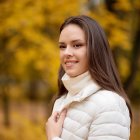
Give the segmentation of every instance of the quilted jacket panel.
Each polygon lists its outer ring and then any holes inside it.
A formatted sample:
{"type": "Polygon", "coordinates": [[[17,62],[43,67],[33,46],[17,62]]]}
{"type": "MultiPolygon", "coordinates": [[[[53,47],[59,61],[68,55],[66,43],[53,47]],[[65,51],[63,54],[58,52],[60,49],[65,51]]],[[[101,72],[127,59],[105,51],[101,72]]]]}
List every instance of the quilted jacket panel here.
{"type": "MultiPolygon", "coordinates": [[[[103,90],[98,91],[98,92],[87,97],[83,100],[79,102],[75,101],[74,101],[68,106],[68,110],[67,115],[64,122],[61,138],[56,137],[52,139],[54,140],[129,140],[130,132],[130,118],[128,109],[126,105],[126,103],[123,98],[116,93],[110,91],[104,90],[103,90]]],[[[66,98],[66,95],[55,101],[54,107],[54,111],[60,110],[59,109],[66,98]]]]}

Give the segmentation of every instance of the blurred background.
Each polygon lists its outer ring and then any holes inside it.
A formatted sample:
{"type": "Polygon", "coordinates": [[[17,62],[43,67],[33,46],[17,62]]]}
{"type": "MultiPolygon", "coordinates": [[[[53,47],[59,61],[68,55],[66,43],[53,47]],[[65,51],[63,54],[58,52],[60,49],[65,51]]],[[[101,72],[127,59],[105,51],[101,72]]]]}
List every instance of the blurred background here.
{"type": "Polygon", "coordinates": [[[90,16],[98,21],[104,29],[108,37],[115,60],[125,89],[132,103],[132,108],[134,115],[131,140],[140,140],[140,1],[138,0],[0,0],[0,140],[46,140],[45,131],[45,123],[51,111],[52,99],[57,94],[57,76],[59,65],[59,52],[58,45],[59,27],[65,18],[74,15],[84,14],[90,16]]]}

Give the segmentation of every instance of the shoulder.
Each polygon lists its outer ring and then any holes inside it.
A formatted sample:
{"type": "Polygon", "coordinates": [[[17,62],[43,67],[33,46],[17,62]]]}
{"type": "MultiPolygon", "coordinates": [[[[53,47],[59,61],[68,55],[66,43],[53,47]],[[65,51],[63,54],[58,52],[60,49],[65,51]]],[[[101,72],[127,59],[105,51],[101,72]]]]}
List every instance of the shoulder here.
{"type": "Polygon", "coordinates": [[[98,108],[98,112],[111,111],[118,111],[124,114],[128,115],[129,113],[128,107],[127,107],[125,99],[115,92],[106,90],[101,90],[99,91],[95,94],[92,95],[89,100],[93,100],[91,101],[94,102],[98,108]]]}
{"type": "Polygon", "coordinates": [[[106,90],[102,90],[93,95],[88,99],[90,100],[96,104],[97,108],[96,112],[96,116],[91,125],[90,130],[90,137],[94,137],[99,136],[101,135],[105,137],[105,139],[112,137],[112,139],[118,138],[123,139],[129,139],[130,131],[130,122],[131,124],[130,118],[129,111],[125,101],[121,96],[114,92],[106,90]]]}
{"type": "Polygon", "coordinates": [[[106,90],[101,90],[96,93],[92,95],[91,99],[98,103],[99,105],[112,104],[124,104],[125,102],[126,101],[122,98],[124,97],[122,97],[117,93],[112,91],[106,90]]]}

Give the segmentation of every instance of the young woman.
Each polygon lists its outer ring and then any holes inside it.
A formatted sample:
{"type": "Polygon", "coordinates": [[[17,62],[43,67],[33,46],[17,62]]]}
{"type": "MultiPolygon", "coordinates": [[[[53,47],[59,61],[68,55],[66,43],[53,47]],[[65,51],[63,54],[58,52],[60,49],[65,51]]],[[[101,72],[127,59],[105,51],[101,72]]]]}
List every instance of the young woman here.
{"type": "Polygon", "coordinates": [[[47,136],[48,140],[129,140],[130,136],[130,132],[131,118],[132,116],[129,101],[124,91],[120,81],[107,39],[103,30],[97,22],[89,17],[85,16],[74,16],[76,17],[71,17],[65,20],[60,29],[59,45],[60,47],[60,58],[61,64],[60,68],[58,81],[59,91],[59,98],[55,102],[52,114],[48,120],[46,124],[46,128],[47,136]]]}

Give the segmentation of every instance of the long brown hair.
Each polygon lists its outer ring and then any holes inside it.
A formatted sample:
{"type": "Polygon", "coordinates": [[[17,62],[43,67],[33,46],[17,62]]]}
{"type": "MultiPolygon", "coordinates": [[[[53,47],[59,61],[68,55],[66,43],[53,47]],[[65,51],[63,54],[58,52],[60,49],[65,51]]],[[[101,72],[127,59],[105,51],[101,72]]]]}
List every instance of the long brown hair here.
{"type": "MultiPolygon", "coordinates": [[[[131,120],[132,118],[132,114],[130,106],[130,102],[124,90],[120,80],[119,75],[117,71],[116,65],[115,65],[111,50],[106,36],[103,30],[99,24],[93,19],[87,16],[81,15],[80,16],[76,16],[70,17],[64,21],[60,28],[60,33],[67,25],[71,24],[75,24],[82,28],[85,33],[86,37],[87,48],[88,62],[88,69],[91,76],[102,88],[108,90],[116,92],[118,94],[124,98],[129,109],[131,120]]],[[[61,79],[65,72],[61,65],[60,66],[58,80],[58,86],[59,90],[58,95],[59,97],[67,93],[67,91],[62,82],[61,79]]]]}

